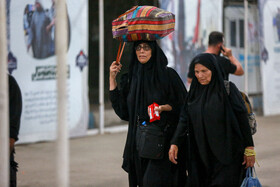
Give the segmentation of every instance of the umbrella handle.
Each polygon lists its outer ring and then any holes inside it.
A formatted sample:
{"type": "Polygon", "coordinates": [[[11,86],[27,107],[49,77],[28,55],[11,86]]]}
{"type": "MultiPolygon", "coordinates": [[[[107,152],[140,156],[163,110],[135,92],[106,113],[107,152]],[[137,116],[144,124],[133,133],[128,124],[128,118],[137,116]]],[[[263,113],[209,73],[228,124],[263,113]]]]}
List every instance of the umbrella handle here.
{"type": "MultiPolygon", "coordinates": [[[[116,57],[116,61],[119,65],[120,62],[124,47],[125,47],[125,41],[122,46],[121,48],[121,46],[122,42],[120,42],[118,50],[117,59],[116,57]]],[[[126,12],[118,17],[119,18],[130,13],[134,11],[138,8],[138,4],[137,6],[135,6],[131,9],[126,12]]]]}
{"type": "Polygon", "coordinates": [[[120,42],[118,50],[118,52],[116,60],[117,63],[120,64],[120,62],[124,48],[126,43],[124,41],[122,46],[122,42],[120,42]]]}

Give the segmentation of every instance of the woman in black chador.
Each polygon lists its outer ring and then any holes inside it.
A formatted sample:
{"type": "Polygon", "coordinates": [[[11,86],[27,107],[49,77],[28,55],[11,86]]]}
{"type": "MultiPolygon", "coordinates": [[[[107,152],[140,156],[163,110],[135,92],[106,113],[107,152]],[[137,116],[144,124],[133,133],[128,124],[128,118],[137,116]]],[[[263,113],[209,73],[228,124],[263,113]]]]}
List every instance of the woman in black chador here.
{"type": "MultiPolygon", "coordinates": [[[[179,118],[180,109],[187,93],[184,85],[176,72],[172,69],[167,67],[167,58],[161,49],[155,41],[139,41],[133,43],[133,52],[129,68],[129,72],[121,77],[120,84],[120,91],[117,87],[116,76],[122,67],[114,61],[110,67],[110,98],[114,109],[117,115],[123,120],[129,121],[128,132],[123,157],[123,163],[122,168],[128,173],[129,179],[129,186],[162,187],[183,186],[185,181],[186,174],[184,164],[176,165],[170,162],[168,158],[168,150],[170,146],[170,141],[176,128],[179,118]],[[147,127],[157,127],[164,135],[163,158],[152,159],[142,155],[142,141],[144,137],[140,130],[147,127]],[[148,106],[155,102],[160,106],[156,109],[160,114],[160,119],[152,123],[149,123],[148,106]]],[[[147,152],[148,154],[156,152],[157,150],[152,149],[147,152]]],[[[148,140],[144,143],[150,144],[154,143],[152,138],[152,141],[148,140]]]]}
{"type": "Polygon", "coordinates": [[[188,186],[194,187],[198,186],[205,187],[212,186],[235,187],[239,187],[244,177],[244,168],[250,167],[254,166],[255,158],[254,145],[248,121],[246,109],[240,93],[234,84],[230,83],[230,92],[228,93],[225,87],[221,72],[214,56],[206,53],[195,56],[193,69],[195,76],[191,85],[190,90],[182,111],[177,129],[171,142],[169,157],[173,163],[177,163],[176,158],[179,146],[179,153],[182,140],[182,137],[188,135],[188,186]]]}

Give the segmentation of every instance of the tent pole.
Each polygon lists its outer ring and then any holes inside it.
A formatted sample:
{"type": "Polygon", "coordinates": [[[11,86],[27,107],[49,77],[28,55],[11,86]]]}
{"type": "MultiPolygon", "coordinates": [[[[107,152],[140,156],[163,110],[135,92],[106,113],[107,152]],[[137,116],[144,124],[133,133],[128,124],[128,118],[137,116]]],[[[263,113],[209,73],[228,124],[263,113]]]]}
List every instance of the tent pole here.
{"type": "Polygon", "coordinates": [[[9,151],[9,132],[8,105],[8,89],[7,66],[7,46],[6,23],[6,0],[0,0],[0,117],[1,121],[0,128],[0,187],[5,187],[9,186],[9,151]]]}
{"type": "Polygon", "coordinates": [[[248,1],[246,0],[244,0],[244,11],[245,9],[244,14],[244,62],[245,68],[244,68],[245,70],[244,77],[245,75],[244,80],[244,91],[248,96],[248,1]]]}
{"type": "Polygon", "coordinates": [[[57,187],[69,187],[69,144],[68,134],[67,111],[67,52],[67,46],[68,42],[67,40],[68,34],[67,23],[66,4],[65,0],[55,0],[56,16],[55,30],[56,34],[56,45],[55,49],[57,57],[57,105],[58,103],[57,110],[57,157],[56,161],[57,161],[56,165],[57,169],[56,168],[57,174],[57,187]]]}
{"type": "Polygon", "coordinates": [[[100,119],[99,130],[100,134],[104,134],[104,2],[103,0],[99,0],[99,36],[100,34],[99,41],[99,107],[100,119]]]}

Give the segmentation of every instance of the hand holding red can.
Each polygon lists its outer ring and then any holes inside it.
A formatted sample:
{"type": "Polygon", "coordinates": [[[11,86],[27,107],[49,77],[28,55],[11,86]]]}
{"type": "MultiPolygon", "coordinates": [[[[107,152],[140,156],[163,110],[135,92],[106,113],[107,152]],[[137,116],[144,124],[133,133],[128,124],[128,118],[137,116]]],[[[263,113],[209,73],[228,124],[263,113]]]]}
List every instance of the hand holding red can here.
{"type": "Polygon", "coordinates": [[[157,111],[154,109],[159,107],[160,106],[156,103],[154,103],[148,106],[148,113],[150,117],[150,122],[153,122],[157,120],[160,120],[160,116],[159,111],[157,111]]]}

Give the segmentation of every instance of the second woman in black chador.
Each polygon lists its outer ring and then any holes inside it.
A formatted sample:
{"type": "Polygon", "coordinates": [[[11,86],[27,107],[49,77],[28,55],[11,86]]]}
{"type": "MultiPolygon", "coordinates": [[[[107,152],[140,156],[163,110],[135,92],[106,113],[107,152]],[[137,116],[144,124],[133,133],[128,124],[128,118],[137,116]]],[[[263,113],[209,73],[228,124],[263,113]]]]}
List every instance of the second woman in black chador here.
{"type": "Polygon", "coordinates": [[[185,87],[177,73],[172,69],[167,66],[167,58],[161,49],[155,41],[150,42],[146,41],[139,41],[134,43],[133,52],[128,74],[124,74],[121,78],[120,85],[120,91],[117,87],[116,76],[122,66],[113,61],[110,70],[110,98],[113,107],[116,113],[121,119],[129,121],[128,132],[123,157],[123,163],[122,167],[129,175],[129,186],[146,186],[144,187],[152,186],[154,187],[159,186],[163,187],[182,186],[184,185],[186,175],[184,164],[176,165],[170,162],[168,158],[168,150],[171,138],[176,128],[179,118],[180,109],[187,93],[185,87]],[[140,157],[136,145],[138,141],[136,134],[137,130],[137,125],[145,121],[149,122],[148,106],[154,102],[159,104],[160,120],[156,124],[165,130],[165,142],[164,155],[162,159],[149,159],[140,157]]]}
{"type": "Polygon", "coordinates": [[[176,155],[178,151],[178,146],[182,140],[181,138],[189,134],[188,139],[188,186],[195,187],[222,186],[233,187],[240,187],[244,174],[244,168],[254,166],[255,159],[254,152],[254,145],[248,121],[246,108],[239,91],[234,84],[230,83],[230,93],[226,91],[221,71],[214,56],[206,53],[195,56],[193,69],[195,76],[192,82],[187,99],[182,110],[178,127],[174,135],[169,153],[170,160],[176,164],[176,155]],[[251,155],[246,153],[248,152],[254,153],[251,155]]]}

